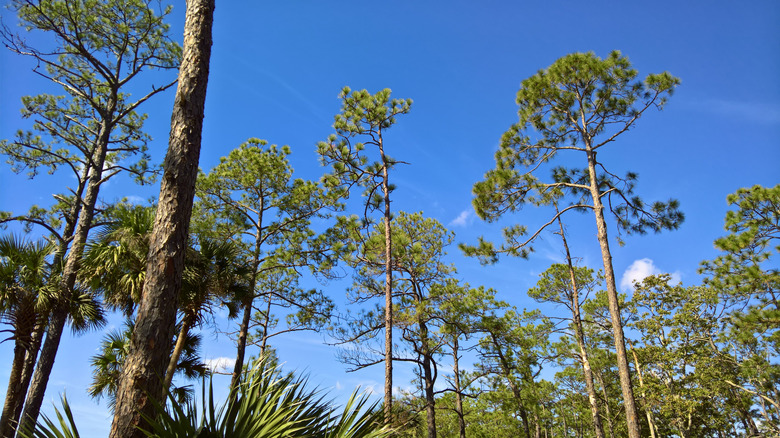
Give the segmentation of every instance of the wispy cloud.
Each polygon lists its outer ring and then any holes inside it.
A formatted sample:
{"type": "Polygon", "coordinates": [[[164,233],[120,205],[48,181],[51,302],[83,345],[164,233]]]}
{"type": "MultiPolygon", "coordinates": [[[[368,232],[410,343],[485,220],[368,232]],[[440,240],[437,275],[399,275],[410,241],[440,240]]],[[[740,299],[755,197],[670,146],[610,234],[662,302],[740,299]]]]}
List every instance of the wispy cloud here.
{"type": "MultiPolygon", "coordinates": [[[[624,272],[620,282],[620,288],[624,291],[629,291],[633,289],[634,283],[640,282],[648,276],[661,274],[666,272],[656,267],[652,259],[645,258],[643,259],[635,260],[624,272]]],[[[674,284],[681,282],[681,274],[677,271],[672,273],[671,274],[671,282],[674,284]]]]}
{"type": "Polygon", "coordinates": [[[235,358],[221,357],[206,359],[205,362],[206,367],[213,372],[227,372],[231,371],[235,365],[235,358]]]}
{"type": "Polygon", "coordinates": [[[765,124],[780,124],[780,105],[772,103],[735,101],[716,99],[708,99],[696,102],[696,106],[701,109],[710,112],[722,115],[765,124]]]}
{"type": "Polygon", "coordinates": [[[469,209],[470,210],[465,210],[461,212],[458,216],[449,223],[449,226],[453,226],[464,227],[472,223],[474,215],[473,211],[469,209]]]}

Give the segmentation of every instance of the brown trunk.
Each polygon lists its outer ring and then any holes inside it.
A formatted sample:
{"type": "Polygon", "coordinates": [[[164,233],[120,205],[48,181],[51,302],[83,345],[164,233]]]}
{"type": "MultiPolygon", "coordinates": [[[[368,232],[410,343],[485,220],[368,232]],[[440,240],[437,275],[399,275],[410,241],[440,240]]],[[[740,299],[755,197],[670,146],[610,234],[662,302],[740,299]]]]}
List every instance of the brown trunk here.
{"type": "Polygon", "coordinates": [[[602,394],[605,400],[604,407],[606,414],[607,423],[609,428],[610,438],[615,438],[614,425],[612,420],[612,416],[611,411],[609,404],[609,400],[603,378],[602,379],[598,373],[593,375],[598,379],[602,389],[602,394]]]}
{"type": "MultiPolygon", "coordinates": [[[[45,319],[38,322],[33,330],[29,349],[26,352],[19,381],[19,390],[18,397],[13,403],[10,413],[10,417],[7,421],[11,424],[18,424],[24,405],[24,400],[32,378],[41,344],[46,327],[45,319]]],[[[3,415],[3,420],[0,420],[0,424],[6,424],[5,415],[3,415]]]]}
{"type": "Polygon", "coordinates": [[[626,349],[617,291],[610,249],[608,240],[606,223],[604,217],[604,207],[601,200],[601,194],[596,177],[596,159],[595,152],[591,148],[590,142],[586,142],[590,183],[590,189],[597,226],[597,235],[601,250],[606,283],[609,309],[613,332],[620,383],[623,399],[629,438],[640,438],[640,431],[637,416],[627,354],[626,349]]]}
{"type": "Polygon", "coordinates": [[[249,287],[249,291],[250,295],[241,303],[244,311],[242,320],[240,324],[236,350],[236,360],[231,378],[230,389],[231,393],[235,392],[241,380],[241,376],[245,356],[247,339],[255,295],[256,284],[260,260],[262,237],[261,233],[263,221],[263,201],[261,198],[261,206],[259,210],[259,215],[257,223],[257,230],[255,236],[255,245],[252,262],[253,269],[249,287]]]}
{"type": "Polygon", "coordinates": [[[436,438],[435,401],[434,385],[436,376],[432,369],[433,365],[432,355],[428,347],[428,329],[426,325],[422,320],[418,319],[418,325],[420,332],[421,351],[422,357],[423,384],[425,393],[426,409],[426,418],[427,434],[428,438],[436,438]]]}
{"type": "Polygon", "coordinates": [[[459,373],[459,358],[458,356],[459,352],[458,335],[453,333],[453,365],[455,389],[455,409],[458,417],[459,431],[459,438],[466,438],[466,427],[462,402],[462,391],[459,373]]]}
{"type": "Polygon", "coordinates": [[[12,366],[2,414],[0,418],[0,435],[4,438],[13,438],[17,423],[17,419],[13,417],[16,409],[23,399],[23,394],[21,386],[21,377],[25,359],[26,350],[21,340],[17,339],[14,346],[12,366]]]}
{"type": "Polygon", "coordinates": [[[243,311],[242,321],[239,328],[239,334],[237,342],[237,355],[231,379],[230,388],[231,393],[235,392],[241,380],[241,375],[243,368],[249,324],[251,319],[251,315],[253,307],[252,305],[253,299],[250,297],[242,303],[243,311]]]}
{"type": "Polygon", "coordinates": [[[185,316],[182,321],[182,325],[178,335],[176,344],[172,353],[165,375],[165,380],[163,384],[163,390],[167,392],[170,388],[174,374],[175,374],[179,359],[183,350],[188,333],[191,326],[191,317],[185,316]]]}
{"type": "Polygon", "coordinates": [[[259,355],[260,355],[260,358],[265,359],[266,355],[267,342],[269,337],[268,332],[271,320],[271,315],[270,315],[272,304],[273,295],[268,291],[267,298],[268,298],[264,320],[261,326],[263,330],[263,337],[261,343],[259,355]]]}
{"type": "Polygon", "coordinates": [[[393,340],[392,336],[393,320],[392,297],[392,280],[391,257],[392,249],[390,220],[391,216],[389,192],[390,193],[387,158],[384,153],[383,146],[382,134],[380,129],[378,145],[383,166],[382,170],[383,172],[382,187],[384,199],[385,251],[385,374],[384,397],[384,416],[385,424],[391,423],[392,407],[392,372],[393,368],[392,359],[393,340]]]}
{"type": "MultiPolygon", "coordinates": [[[[102,173],[109,143],[112,127],[109,122],[104,120],[91,161],[88,182],[85,195],[73,236],[71,247],[66,260],[54,305],[31,386],[29,390],[20,422],[20,430],[32,430],[37,420],[59,346],[64,327],[68,317],[71,297],[80,265],[81,260],[94,215],[94,211],[102,181],[102,173]]],[[[109,106],[109,112],[113,113],[116,102],[109,106]]],[[[77,198],[74,202],[81,201],[77,198]]]]}
{"type": "Polygon", "coordinates": [[[573,323],[575,330],[575,337],[579,349],[580,357],[584,375],[593,422],[594,432],[597,438],[604,438],[603,426],[602,426],[593,377],[585,344],[585,340],[583,327],[580,312],[579,291],[572,260],[561,219],[558,216],[558,222],[560,229],[560,233],[565,251],[566,259],[569,270],[572,289],[572,294],[570,297],[570,303],[573,315],[573,323]]]}
{"type": "Polygon", "coordinates": [[[154,229],[151,239],[144,288],[129,351],[118,385],[114,418],[110,434],[110,438],[142,438],[146,435],[139,428],[147,428],[142,416],[153,417],[156,409],[150,399],[162,400],[162,382],[174,329],[178,295],[180,290],[197,174],[212,41],[214,0],[187,0],[183,53],[178,79],[178,86],[172,114],[169,146],[165,159],[154,229]]]}

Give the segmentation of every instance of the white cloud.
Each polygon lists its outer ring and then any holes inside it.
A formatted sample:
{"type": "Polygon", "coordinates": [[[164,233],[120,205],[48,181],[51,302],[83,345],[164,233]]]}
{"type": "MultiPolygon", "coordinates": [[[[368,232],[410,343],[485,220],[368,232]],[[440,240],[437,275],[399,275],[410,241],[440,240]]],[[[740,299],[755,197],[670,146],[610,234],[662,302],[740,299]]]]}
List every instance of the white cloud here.
{"type": "MultiPolygon", "coordinates": [[[[666,272],[655,266],[653,260],[648,258],[643,259],[635,260],[624,272],[620,282],[620,289],[624,291],[632,290],[635,282],[640,282],[645,278],[652,275],[664,274],[666,272]]],[[[674,284],[680,283],[681,279],[681,274],[677,271],[671,274],[671,283],[674,284]]]]}
{"type": "Polygon", "coordinates": [[[213,372],[231,372],[235,365],[235,358],[221,357],[206,359],[205,362],[206,367],[213,372]]]}
{"type": "Polygon", "coordinates": [[[464,210],[454,219],[449,223],[449,226],[458,226],[462,227],[470,224],[473,220],[473,210],[464,210]]]}
{"type": "Polygon", "coordinates": [[[697,102],[697,104],[701,109],[729,117],[735,117],[760,123],[769,124],[776,124],[780,123],[780,107],[776,104],[764,102],[755,102],[733,101],[718,99],[709,99],[697,102]]]}

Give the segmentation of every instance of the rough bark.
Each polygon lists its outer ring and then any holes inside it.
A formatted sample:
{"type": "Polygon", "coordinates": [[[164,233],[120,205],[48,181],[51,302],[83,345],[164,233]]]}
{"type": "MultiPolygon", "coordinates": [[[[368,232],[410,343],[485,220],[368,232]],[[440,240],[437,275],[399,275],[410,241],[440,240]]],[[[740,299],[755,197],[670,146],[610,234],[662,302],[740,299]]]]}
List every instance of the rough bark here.
{"type": "Polygon", "coordinates": [[[25,357],[27,351],[20,339],[17,339],[14,346],[12,366],[3,409],[0,419],[0,436],[5,437],[12,438],[16,427],[17,419],[12,417],[22,395],[21,384],[21,378],[25,357]]]}
{"type": "Polygon", "coordinates": [[[590,189],[597,226],[597,237],[601,250],[607,291],[609,311],[613,330],[613,334],[616,351],[617,363],[629,436],[629,438],[640,438],[640,430],[637,416],[623,329],[611,253],[607,233],[607,228],[604,216],[604,207],[601,200],[601,194],[596,177],[596,153],[591,147],[590,141],[586,140],[590,189]]]}
{"type": "Polygon", "coordinates": [[[382,170],[383,174],[382,187],[384,198],[385,251],[385,347],[385,375],[384,398],[384,419],[386,424],[391,423],[392,407],[392,375],[393,365],[392,360],[393,340],[392,336],[393,320],[392,295],[392,279],[391,256],[392,251],[391,230],[391,226],[390,222],[391,218],[390,201],[389,195],[390,191],[388,171],[389,164],[384,152],[382,134],[380,129],[378,136],[378,144],[382,162],[382,170]]]}
{"type": "Polygon", "coordinates": [[[178,76],[178,86],[171,121],[171,131],[168,150],[166,156],[154,229],[150,245],[144,288],[128,356],[124,365],[117,392],[115,414],[110,434],[111,438],[142,438],[145,434],[139,429],[145,427],[142,415],[152,416],[155,408],[149,399],[162,399],[162,375],[165,370],[174,329],[178,295],[181,285],[190,218],[192,210],[198,166],[211,50],[214,0],[188,0],[184,33],[183,57],[178,76]]]}

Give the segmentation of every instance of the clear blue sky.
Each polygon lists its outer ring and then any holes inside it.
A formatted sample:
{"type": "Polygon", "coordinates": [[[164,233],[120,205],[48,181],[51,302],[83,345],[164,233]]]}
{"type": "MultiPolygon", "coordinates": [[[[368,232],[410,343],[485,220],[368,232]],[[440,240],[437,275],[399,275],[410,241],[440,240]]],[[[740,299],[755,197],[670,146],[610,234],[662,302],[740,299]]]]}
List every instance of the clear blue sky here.
{"type": "MultiPolygon", "coordinates": [[[[338,92],[344,85],[372,92],[391,87],[394,97],[414,99],[411,113],[400,118],[387,137],[389,154],[412,165],[399,167],[392,177],[397,186],[393,208],[433,217],[456,233],[456,242],[474,243],[479,235],[498,238],[501,225],[483,223],[471,212],[471,188],[494,164],[493,155],[501,135],[516,119],[515,95],[522,80],[570,52],[591,51],[602,57],[616,49],[625,53],[642,76],[667,70],[683,81],[663,112],[650,112],[600,157],[618,174],[628,170],[639,172],[638,193],[646,200],[678,198],[687,220],[678,231],[628,238],[624,247],[613,247],[615,270],[619,279],[632,265],[636,272],[671,272],[688,285],[700,281],[696,271],[700,261],[716,256],[711,242],[722,234],[726,195],[741,187],[757,184],[772,186],[780,182],[780,3],[773,1],[659,1],[655,2],[489,1],[366,2],[365,1],[218,2],[200,167],[206,170],[249,136],[291,146],[297,177],[318,178],[321,173],[314,146],[332,132],[332,121],[339,108],[338,92]]],[[[63,341],[50,383],[46,406],[66,389],[87,437],[105,435],[110,422],[103,402],[97,405],[84,394],[90,380],[89,357],[96,352],[102,332],[63,341]]],[[[461,256],[454,246],[449,251],[462,279],[472,284],[497,288],[500,297],[522,308],[537,306],[524,292],[551,263],[563,259],[555,240],[548,236],[529,260],[502,260],[497,266],[485,267],[461,256]]],[[[359,384],[382,386],[382,367],[346,376],[333,348],[322,345],[321,336],[299,334],[274,340],[281,359],[288,367],[311,372],[311,382],[333,388],[332,395],[339,398],[359,384]]],[[[0,51],[0,139],[29,124],[18,117],[21,95],[58,91],[30,73],[31,62],[5,50],[0,51]]],[[[45,205],[69,178],[43,175],[32,181],[12,174],[8,166],[0,163],[0,210],[25,211],[33,203],[45,205]]],[[[142,109],[150,115],[145,128],[154,139],[150,148],[158,163],[166,150],[173,91],[149,101],[142,109]]],[[[595,269],[601,266],[593,219],[584,215],[569,217],[573,254],[595,269]]],[[[128,183],[111,183],[101,193],[107,202],[126,195],[144,199],[157,194],[158,186],[141,188],[128,183]]],[[[207,337],[206,358],[233,357],[232,344],[225,338],[207,337]]],[[[0,343],[0,389],[6,387],[11,355],[11,342],[0,343]]],[[[185,2],[177,1],[171,20],[173,36],[180,41],[185,2]]],[[[505,223],[539,224],[543,216],[530,208],[505,223]]],[[[413,372],[400,365],[395,380],[398,387],[408,387],[413,372]]],[[[345,283],[322,286],[335,300],[343,300],[345,283]]],[[[3,10],[3,22],[13,26],[13,17],[3,10]]]]}

